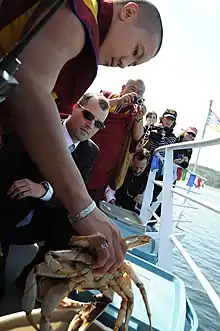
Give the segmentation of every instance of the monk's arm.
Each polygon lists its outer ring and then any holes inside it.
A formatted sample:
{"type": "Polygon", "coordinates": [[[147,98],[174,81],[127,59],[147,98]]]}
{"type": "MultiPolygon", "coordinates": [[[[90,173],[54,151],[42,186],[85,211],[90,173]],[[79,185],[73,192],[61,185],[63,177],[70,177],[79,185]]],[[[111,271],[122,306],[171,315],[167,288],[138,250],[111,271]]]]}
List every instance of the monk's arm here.
{"type": "Polygon", "coordinates": [[[143,134],[143,119],[141,120],[135,120],[133,130],[133,139],[136,140],[140,140],[143,134]]]}
{"type": "Polygon", "coordinates": [[[121,104],[122,98],[120,97],[116,98],[109,99],[110,108],[112,107],[119,106],[117,105],[121,104]]]}
{"type": "Polygon", "coordinates": [[[65,8],[57,12],[54,16],[32,41],[28,45],[19,58],[21,59],[22,65],[16,75],[19,84],[7,99],[9,103],[15,125],[30,155],[35,162],[46,179],[51,183],[62,202],[71,214],[74,215],[83,209],[89,204],[91,200],[87,192],[81,176],[68,150],[65,142],[58,112],[56,105],[51,96],[52,91],[59,73],[64,64],[79,53],[83,47],[85,37],[83,28],[81,24],[71,11],[65,8]]]}

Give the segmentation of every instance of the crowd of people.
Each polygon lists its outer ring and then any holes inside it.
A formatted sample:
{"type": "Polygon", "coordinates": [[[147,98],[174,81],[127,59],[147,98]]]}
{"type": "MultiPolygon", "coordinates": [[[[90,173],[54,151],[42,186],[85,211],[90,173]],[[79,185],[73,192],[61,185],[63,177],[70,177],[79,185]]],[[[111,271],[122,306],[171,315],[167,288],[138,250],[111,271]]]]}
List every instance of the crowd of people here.
{"type": "MultiPolygon", "coordinates": [[[[106,237],[107,245],[98,251],[93,271],[98,274],[110,273],[116,269],[124,259],[126,248],[119,230],[98,208],[98,200],[103,199],[129,209],[136,209],[136,205],[141,205],[142,195],[146,185],[152,157],[155,148],[165,144],[194,139],[197,132],[195,128],[189,128],[177,139],[173,133],[173,129],[176,123],[177,113],[169,109],[165,111],[158,126],[156,112],[147,113],[144,97],[145,85],[142,80],[130,80],[122,87],[120,95],[105,91],[98,93],[86,93],[97,73],[98,65],[123,68],[144,63],[155,57],[161,48],[163,37],[163,29],[160,14],[156,7],[146,0],[137,1],[109,0],[77,0],[69,1],[55,13],[19,55],[22,65],[14,75],[19,84],[11,90],[4,102],[0,104],[0,242],[1,246],[0,267],[0,300],[5,292],[5,267],[10,244],[23,245],[45,242],[31,262],[25,267],[15,282],[22,291],[28,274],[35,265],[43,260],[45,253],[51,249],[66,249],[70,238],[73,234],[88,235],[100,232],[106,237]]],[[[48,10],[42,0],[22,1],[14,0],[0,3],[0,55],[4,57],[23,36],[38,22],[38,18],[48,10]]],[[[176,153],[174,162],[184,166],[189,162],[191,151],[176,153]]]]}

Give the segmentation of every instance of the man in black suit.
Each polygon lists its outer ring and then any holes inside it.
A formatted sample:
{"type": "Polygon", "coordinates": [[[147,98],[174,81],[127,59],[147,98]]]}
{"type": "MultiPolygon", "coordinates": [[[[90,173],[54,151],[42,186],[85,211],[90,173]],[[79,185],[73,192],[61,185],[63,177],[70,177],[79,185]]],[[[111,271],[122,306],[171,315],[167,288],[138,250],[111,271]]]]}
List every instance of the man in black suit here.
{"type": "MultiPolygon", "coordinates": [[[[17,135],[14,133],[4,137],[4,145],[0,152],[0,216],[1,220],[0,227],[0,241],[2,245],[3,257],[0,258],[0,265],[1,271],[0,280],[3,285],[5,262],[8,252],[8,248],[10,244],[29,244],[45,240],[45,245],[41,250],[42,253],[37,256],[33,263],[43,256],[44,252],[55,244],[61,247],[67,244],[70,236],[73,232],[73,228],[69,222],[67,211],[53,194],[53,190],[49,183],[45,182],[35,165],[29,157],[17,135]]],[[[107,100],[103,95],[91,94],[85,94],[74,109],[72,115],[62,120],[65,139],[71,153],[78,167],[86,184],[87,182],[94,162],[98,154],[98,146],[93,142],[90,139],[97,131],[104,128],[104,122],[108,114],[109,105],[107,100]]]]}

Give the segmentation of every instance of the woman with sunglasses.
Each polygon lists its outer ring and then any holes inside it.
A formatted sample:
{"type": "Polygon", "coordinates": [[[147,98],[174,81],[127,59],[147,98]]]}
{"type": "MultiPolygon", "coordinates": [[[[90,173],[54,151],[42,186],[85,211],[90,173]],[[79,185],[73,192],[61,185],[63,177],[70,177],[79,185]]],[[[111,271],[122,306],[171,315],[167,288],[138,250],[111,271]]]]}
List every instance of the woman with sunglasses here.
{"type": "MultiPolygon", "coordinates": [[[[189,164],[189,162],[191,158],[192,153],[192,149],[190,147],[189,149],[175,150],[174,153],[174,163],[181,166],[183,168],[187,168],[189,164]]],[[[197,129],[194,127],[190,127],[186,130],[177,138],[176,143],[186,142],[189,141],[193,141],[196,137],[197,133],[197,129]]]]}

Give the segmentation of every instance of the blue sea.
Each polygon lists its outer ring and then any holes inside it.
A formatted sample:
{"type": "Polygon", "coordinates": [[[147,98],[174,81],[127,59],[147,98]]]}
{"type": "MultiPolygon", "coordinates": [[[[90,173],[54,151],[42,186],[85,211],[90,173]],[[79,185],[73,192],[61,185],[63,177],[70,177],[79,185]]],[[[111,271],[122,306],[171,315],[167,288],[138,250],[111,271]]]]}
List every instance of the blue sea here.
{"type": "MultiPolygon", "coordinates": [[[[189,223],[180,223],[180,227],[186,232],[186,236],[181,242],[182,244],[187,250],[196,263],[201,269],[219,296],[220,296],[220,215],[217,214],[205,208],[199,206],[197,210],[185,208],[184,215],[193,222],[189,223]]],[[[187,293],[195,309],[199,319],[199,331],[220,331],[220,318],[211,302],[200,285],[193,273],[179,252],[175,249],[174,258],[174,273],[184,280],[187,288],[187,293]]],[[[202,188],[200,198],[215,205],[219,206],[220,196],[220,190],[217,190],[209,188],[202,188]]]]}

